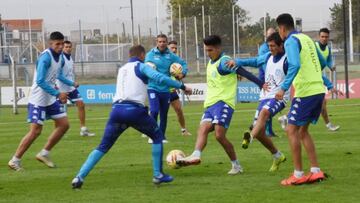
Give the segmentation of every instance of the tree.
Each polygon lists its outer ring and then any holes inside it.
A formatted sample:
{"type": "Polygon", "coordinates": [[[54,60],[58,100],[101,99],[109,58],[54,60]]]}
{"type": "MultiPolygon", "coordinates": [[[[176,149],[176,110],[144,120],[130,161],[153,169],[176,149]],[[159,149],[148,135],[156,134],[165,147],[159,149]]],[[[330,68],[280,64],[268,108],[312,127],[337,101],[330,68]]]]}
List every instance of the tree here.
{"type": "MultiPolygon", "coordinates": [[[[246,34],[243,40],[243,43],[241,44],[249,46],[250,45],[259,44],[264,41],[264,17],[263,17],[259,19],[259,21],[252,25],[249,24],[244,27],[244,33],[246,34]]],[[[276,28],[277,26],[276,19],[271,17],[267,12],[266,15],[266,27],[269,28],[271,27],[276,28]]]]}

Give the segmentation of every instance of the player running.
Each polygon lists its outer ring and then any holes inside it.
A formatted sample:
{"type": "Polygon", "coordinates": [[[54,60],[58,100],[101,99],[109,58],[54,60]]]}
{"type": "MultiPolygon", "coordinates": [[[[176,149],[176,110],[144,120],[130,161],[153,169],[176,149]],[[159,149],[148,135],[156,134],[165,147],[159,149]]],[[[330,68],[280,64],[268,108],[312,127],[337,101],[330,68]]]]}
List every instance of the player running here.
{"type": "Polygon", "coordinates": [[[78,83],[68,80],[62,73],[64,64],[64,60],[61,53],[64,45],[64,37],[62,33],[58,32],[54,32],[50,34],[49,48],[42,52],[36,64],[36,69],[34,73],[34,79],[29,98],[28,109],[28,122],[31,123],[29,132],[22,139],[12,159],[8,162],[8,166],[15,171],[19,171],[23,169],[21,165],[21,159],[27,150],[42,132],[44,122],[46,119],[50,119],[54,120],[55,127],[43,149],[36,155],[36,159],[43,163],[50,168],[54,168],[55,164],[51,160],[49,154],[52,149],[60,140],[67,131],[69,127],[67,115],[62,104],[65,104],[67,100],[67,92],[61,92],[55,88],[56,78],[68,86],[78,87],[78,83]]]}
{"type": "MultiPolygon", "coordinates": [[[[192,134],[186,129],[185,120],[185,119],[181,104],[177,91],[175,88],[171,88],[170,91],[170,103],[176,113],[178,120],[179,123],[181,128],[181,132],[183,136],[189,136],[192,134]]],[[[175,54],[177,54],[177,42],[175,41],[170,41],[168,44],[168,46],[169,50],[175,54]]],[[[174,77],[171,78],[175,79],[174,77]]]]}
{"type": "MultiPolygon", "coordinates": [[[[59,80],[57,80],[56,84],[60,91],[62,92],[66,92],[68,96],[68,100],[73,103],[75,103],[78,109],[78,115],[80,122],[80,136],[95,136],[95,133],[90,132],[86,126],[85,123],[85,105],[81,96],[77,88],[68,85],[64,83],[59,80]]],[[[74,72],[74,63],[71,57],[72,47],[72,43],[69,41],[64,41],[64,45],[63,52],[65,64],[63,68],[63,73],[66,78],[71,81],[75,81],[74,72]]]]}
{"type": "MultiPolygon", "coordinates": [[[[167,46],[168,42],[167,36],[163,34],[159,34],[156,39],[157,46],[149,51],[146,55],[145,62],[149,62],[154,64],[157,71],[170,77],[170,65],[173,63],[177,63],[181,64],[182,68],[182,73],[178,77],[179,80],[183,79],[187,73],[187,66],[186,62],[176,55],[169,50],[167,46]]],[[[166,136],[167,116],[169,108],[170,102],[170,93],[169,91],[170,87],[166,84],[160,84],[151,79],[149,81],[148,90],[149,100],[150,114],[156,121],[160,113],[160,122],[159,126],[165,138],[163,143],[167,143],[166,136]]],[[[149,143],[153,143],[151,139],[149,139],[149,143]]]]}
{"type": "Polygon", "coordinates": [[[294,87],[295,93],[288,116],[288,121],[287,132],[292,154],[294,165],[294,172],[290,177],[281,181],[281,185],[298,185],[306,183],[311,183],[326,179],[325,174],[320,170],[315,150],[315,146],[308,129],[310,123],[316,123],[320,115],[325,92],[322,76],[322,67],[326,67],[326,62],[317,50],[314,42],[307,35],[297,32],[294,27],[294,20],[290,14],[285,13],[278,16],[276,20],[279,28],[279,33],[282,39],[285,40],[285,50],[288,62],[288,71],[280,90],[276,93],[275,98],[283,101],[285,92],[290,88],[292,83],[294,87]],[[307,153],[311,166],[309,174],[304,175],[301,156],[301,142],[307,153]]]}
{"type": "Polygon", "coordinates": [[[244,172],[237,158],[233,145],[226,137],[226,132],[230,125],[231,119],[235,108],[237,85],[237,74],[243,76],[256,83],[262,88],[263,83],[256,77],[241,67],[232,69],[225,64],[232,59],[222,52],[221,39],[218,35],[212,35],[204,38],[204,47],[210,59],[207,66],[207,95],[204,103],[205,111],[202,117],[198,130],[198,134],[194,152],[186,158],[177,160],[177,164],[180,166],[196,165],[201,163],[201,154],[207,143],[208,134],[214,130],[216,139],[222,146],[231,160],[232,167],[228,174],[233,175],[244,172]]]}
{"type": "Polygon", "coordinates": [[[72,182],[72,188],[81,188],[85,178],[102,157],[107,153],[119,137],[128,127],[132,127],[141,132],[147,135],[153,140],[152,149],[153,171],[153,183],[157,184],[174,181],[172,177],[163,173],[162,169],[163,141],[164,137],[154,118],[149,116],[147,107],[144,106],[147,96],[147,84],[149,79],[156,83],[160,83],[172,87],[184,90],[187,93],[191,93],[191,89],[185,86],[181,83],[173,80],[169,77],[154,70],[149,66],[145,65],[143,61],[145,58],[145,50],[141,45],[137,45],[130,48],[129,54],[130,56],[128,63],[121,67],[118,72],[116,93],[114,99],[113,107],[108,120],[102,140],[98,147],[92,151],[76,176],[72,182]]]}

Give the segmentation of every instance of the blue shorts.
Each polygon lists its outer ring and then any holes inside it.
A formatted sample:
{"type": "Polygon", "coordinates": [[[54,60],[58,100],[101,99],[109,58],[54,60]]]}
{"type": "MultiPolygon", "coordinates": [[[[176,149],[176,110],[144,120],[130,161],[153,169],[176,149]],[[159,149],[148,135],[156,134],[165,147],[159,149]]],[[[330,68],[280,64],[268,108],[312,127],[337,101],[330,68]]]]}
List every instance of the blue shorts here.
{"type": "Polygon", "coordinates": [[[73,103],[75,103],[77,101],[81,101],[83,100],[78,90],[76,89],[74,89],[74,90],[68,93],[68,100],[69,100],[73,103]]]}
{"type": "Polygon", "coordinates": [[[288,123],[291,124],[298,126],[303,126],[309,123],[317,124],[316,123],[321,113],[323,100],[325,94],[318,94],[310,96],[306,97],[299,98],[293,98],[291,106],[288,115],[288,123]]]}
{"type": "Polygon", "coordinates": [[[170,93],[170,102],[172,102],[179,99],[179,97],[177,91],[176,90],[170,93]]]}
{"type": "Polygon", "coordinates": [[[30,103],[28,105],[28,115],[27,122],[36,124],[43,125],[45,120],[50,119],[56,120],[67,116],[63,105],[57,100],[57,101],[50,105],[45,107],[37,106],[34,105],[30,103]]]}
{"type": "Polygon", "coordinates": [[[207,108],[204,113],[201,120],[201,124],[203,122],[211,122],[211,123],[223,126],[225,128],[229,128],[233,112],[234,112],[234,109],[233,109],[223,101],[220,101],[207,108]]]}
{"type": "Polygon", "coordinates": [[[274,98],[270,99],[267,99],[261,100],[258,106],[257,111],[256,111],[254,120],[258,120],[257,119],[262,109],[267,109],[270,113],[270,118],[271,118],[284,109],[286,104],[283,100],[279,101],[274,98]]]}

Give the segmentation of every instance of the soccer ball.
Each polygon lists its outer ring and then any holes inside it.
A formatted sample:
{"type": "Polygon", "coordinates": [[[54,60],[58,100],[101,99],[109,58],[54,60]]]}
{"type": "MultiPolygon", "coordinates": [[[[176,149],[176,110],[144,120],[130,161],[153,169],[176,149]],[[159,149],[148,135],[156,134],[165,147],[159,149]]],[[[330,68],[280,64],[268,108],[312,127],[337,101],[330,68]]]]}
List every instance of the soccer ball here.
{"type": "Polygon", "coordinates": [[[155,70],[157,69],[156,65],[154,63],[150,62],[146,62],[145,64],[149,66],[155,70]]]}
{"type": "Polygon", "coordinates": [[[170,66],[170,74],[175,77],[179,76],[182,72],[182,65],[178,63],[172,63],[170,66]]]}
{"type": "Polygon", "coordinates": [[[181,158],[184,158],[185,156],[184,152],[180,150],[173,150],[169,152],[166,158],[167,165],[171,168],[176,169],[180,168],[176,163],[177,160],[181,158]]]}

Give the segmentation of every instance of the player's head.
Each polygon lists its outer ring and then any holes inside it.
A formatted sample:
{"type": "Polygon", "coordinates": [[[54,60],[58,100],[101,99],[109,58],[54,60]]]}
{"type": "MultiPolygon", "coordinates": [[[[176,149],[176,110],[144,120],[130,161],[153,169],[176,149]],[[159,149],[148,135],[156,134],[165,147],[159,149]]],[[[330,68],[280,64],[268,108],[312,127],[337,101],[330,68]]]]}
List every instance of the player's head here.
{"type": "Polygon", "coordinates": [[[327,45],[329,40],[330,32],[331,31],[327,28],[321,28],[319,31],[319,42],[324,45],[327,45]]]}
{"type": "Polygon", "coordinates": [[[280,36],[278,32],[275,32],[269,36],[266,41],[269,47],[270,51],[273,56],[275,56],[279,54],[284,52],[283,45],[283,41],[280,36]]]}
{"type": "Polygon", "coordinates": [[[171,40],[168,44],[168,48],[171,49],[169,50],[175,54],[177,54],[177,41],[172,40],[172,42],[171,40]]]}
{"type": "Polygon", "coordinates": [[[49,44],[51,49],[57,53],[61,53],[64,45],[64,36],[61,32],[55,31],[50,34],[49,44]]]}
{"type": "Polygon", "coordinates": [[[67,54],[71,54],[72,50],[72,42],[67,40],[65,40],[64,43],[63,52],[67,54]]]}
{"type": "Polygon", "coordinates": [[[145,57],[145,48],[141,45],[136,45],[132,46],[129,50],[129,57],[135,57],[141,60],[142,61],[144,61],[145,57]]]}
{"type": "Polygon", "coordinates": [[[266,34],[266,38],[273,34],[273,33],[277,31],[272,27],[271,27],[267,29],[266,34]]]}
{"type": "Polygon", "coordinates": [[[165,34],[159,34],[156,39],[157,48],[162,52],[166,50],[168,42],[167,37],[165,34]]]}
{"type": "Polygon", "coordinates": [[[278,27],[279,33],[281,37],[283,40],[287,37],[288,33],[295,29],[294,21],[293,17],[289,14],[288,13],[284,13],[284,14],[279,15],[276,20],[278,27]]]}
{"type": "Polygon", "coordinates": [[[211,35],[207,37],[203,40],[205,50],[207,54],[210,58],[210,59],[214,60],[218,58],[221,54],[222,50],[221,49],[221,38],[217,35],[211,35]]]}

